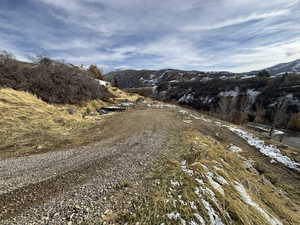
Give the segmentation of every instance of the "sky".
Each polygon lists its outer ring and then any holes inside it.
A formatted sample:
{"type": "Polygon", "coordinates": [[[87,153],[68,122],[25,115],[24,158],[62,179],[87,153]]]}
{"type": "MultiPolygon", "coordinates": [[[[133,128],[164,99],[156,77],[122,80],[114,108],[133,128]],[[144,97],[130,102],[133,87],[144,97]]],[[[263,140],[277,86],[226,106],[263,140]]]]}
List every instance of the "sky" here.
{"type": "Polygon", "coordinates": [[[270,1],[256,0],[0,0],[0,50],[7,50],[13,53],[19,60],[27,61],[37,55],[43,55],[77,65],[82,64],[86,66],[93,64],[100,66],[107,72],[119,69],[164,69],[168,68],[188,70],[244,72],[261,69],[280,63],[300,59],[300,0],[274,0],[270,1]]]}

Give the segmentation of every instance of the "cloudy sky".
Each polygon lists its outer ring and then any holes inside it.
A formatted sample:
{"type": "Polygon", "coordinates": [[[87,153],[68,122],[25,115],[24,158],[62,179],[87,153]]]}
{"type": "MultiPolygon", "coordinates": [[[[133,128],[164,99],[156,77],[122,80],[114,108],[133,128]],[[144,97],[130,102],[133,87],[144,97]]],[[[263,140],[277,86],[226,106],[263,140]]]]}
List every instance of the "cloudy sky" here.
{"type": "Polygon", "coordinates": [[[95,64],[104,67],[106,71],[129,68],[142,69],[151,69],[172,68],[192,70],[226,70],[236,72],[241,72],[264,68],[278,63],[291,61],[300,58],[300,0],[274,0],[270,1],[256,0],[0,0],[0,49],[12,51],[19,59],[24,60],[29,56],[40,54],[67,61],[77,65],[82,64],[86,65],[95,64]]]}

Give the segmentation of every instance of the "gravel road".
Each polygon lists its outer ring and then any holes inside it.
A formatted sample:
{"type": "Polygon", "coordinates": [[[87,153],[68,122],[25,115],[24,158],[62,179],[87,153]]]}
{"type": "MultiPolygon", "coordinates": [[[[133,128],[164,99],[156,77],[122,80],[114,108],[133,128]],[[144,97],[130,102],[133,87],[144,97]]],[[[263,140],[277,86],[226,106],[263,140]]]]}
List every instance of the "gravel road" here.
{"type": "Polygon", "coordinates": [[[106,120],[103,125],[103,130],[99,131],[99,142],[89,146],[61,151],[50,152],[42,154],[4,160],[0,162],[0,224],[69,224],[78,224],[88,221],[94,221],[94,224],[100,224],[100,218],[106,209],[107,202],[106,197],[121,185],[130,182],[138,182],[141,175],[152,163],[160,158],[161,154],[166,153],[171,130],[176,130],[179,126],[179,120],[174,119],[175,113],[170,111],[149,109],[131,111],[114,115],[106,120]]]}

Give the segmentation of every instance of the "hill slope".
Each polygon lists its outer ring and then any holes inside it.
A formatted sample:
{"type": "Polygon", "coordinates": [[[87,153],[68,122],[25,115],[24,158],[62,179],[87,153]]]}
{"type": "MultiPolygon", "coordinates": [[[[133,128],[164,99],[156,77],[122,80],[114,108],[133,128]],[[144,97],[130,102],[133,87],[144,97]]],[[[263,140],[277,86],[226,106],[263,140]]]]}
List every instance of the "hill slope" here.
{"type": "Polygon", "coordinates": [[[46,102],[53,104],[79,104],[85,101],[96,100],[105,100],[113,97],[110,92],[107,91],[105,87],[101,85],[93,78],[89,76],[88,72],[83,71],[76,67],[71,65],[46,58],[42,58],[37,62],[32,64],[30,63],[23,63],[16,60],[11,55],[0,54],[0,88],[11,88],[17,90],[30,92],[46,102]]]}
{"type": "Polygon", "coordinates": [[[112,72],[109,76],[112,82],[119,87],[125,89],[130,92],[135,92],[144,95],[153,97],[159,100],[171,102],[189,106],[195,109],[205,111],[226,120],[239,123],[249,121],[261,122],[270,124],[275,123],[279,127],[300,129],[299,125],[294,121],[299,117],[300,107],[300,76],[291,74],[283,76],[277,76],[265,78],[258,77],[254,75],[241,75],[228,73],[224,72],[220,73],[209,73],[193,71],[166,70],[156,71],[131,71],[112,72]]]}
{"type": "Polygon", "coordinates": [[[286,63],[282,63],[265,69],[268,71],[272,74],[277,75],[275,74],[292,73],[300,73],[300,59],[294,61],[286,63]]]}

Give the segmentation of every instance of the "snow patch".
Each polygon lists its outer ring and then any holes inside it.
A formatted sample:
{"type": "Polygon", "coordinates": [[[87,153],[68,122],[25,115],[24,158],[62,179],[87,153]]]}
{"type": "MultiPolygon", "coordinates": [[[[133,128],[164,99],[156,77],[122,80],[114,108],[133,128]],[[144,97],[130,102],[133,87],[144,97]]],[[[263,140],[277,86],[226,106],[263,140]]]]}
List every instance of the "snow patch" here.
{"type": "Polygon", "coordinates": [[[225,195],[225,193],[221,185],[213,180],[214,174],[210,172],[208,174],[207,172],[207,177],[209,182],[212,186],[212,187],[222,194],[224,197],[225,195]]]}
{"type": "Polygon", "coordinates": [[[188,175],[192,176],[194,173],[194,171],[187,168],[186,164],[186,160],[185,160],[181,162],[181,165],[182,171],[188,175]]]}
{"type": "Polygon", "coordinates": [[[243,150],[239,147],[234,145],[230,145],[230,147],[228,149],[233,152],[240,152],[243,150]]]}
{"type": "Polygon", "coordinates": [[[95,79],[99,84],[106,87],[110,87],[111,85],[111,83],[109,82],[97,79],[95,79]]]}
{"type": "Polygon", "coordinates": [[[268,145],[263,142],[265,141],[263,141],[251,134],[245,131],[235,127],[230,126],[226,126],[229,130],[233,132],[248,142],[248,144],[256,148],[263,154],[281,163],[291,169],[293,169],[297,171],[300,171],[300,164],[294,161],[288,157],[283,155],[280,150],[276,147],[272,145],[268,145]]]}
{"type": "Polygon", "coordinates": [[[210,219],[212,225],[224,225],[224,224],[221,219],[216,213],[212,206],[211,206],[209,202],[203,199],[202,198],[202,202],[208,213],[208,215],[210,219]]]}
{"type": "Polygon", "coordinates": [[[231,90],[229,91],[221,92],[220,91],[219,96],[226,97],[237,97],[239,94],[239,92],[235,90],[231,90]]]}
{"type": "Polygon", "coordinates": [[[200,224],[201,225],[205,225],[205,220],[204,222],[203,216],[202,218],[199,214],[195,213],[194,214],[194,215],[200,224]]]}
{"type": "Polygon", "coordinates": [[[174,109],[178,107],[176,105],[166,104],[147,104],[147,107],[152,108],[164,109],[165,108],[174,109]]]}
{"type": "Polygon", "coordinates": [[[239,193],[243,201],[247,204],[257,209],[261,214],[261,215],[265,217],[265,218],[270,224],[275,225],[283,225],[279,220],[270,215],[255,202],[253,201],[242,184],[238,183],[236,183],[235,187],[236,189],[239,193]]]}
{"type": "Polygon", "coordinates": [[[247,91],[247,95],[251,97],[250,98],[251,102],[254,102],[256,98],[260,93],[261,95],[261,92],[257,91],[256,91],[253,89],[248,89],[247,91]]]}
{"type": "Polygon", "coordinates": [[[170,182],[172,186],[180,186],[180,183],[177,181],[175,181],[171,180],[170,182]]]}
{"type": "Polygon", "coordinates": [[[167,217],[171,220],[174,219],[172,220],[177,220],[182,216],[177,212],[173,212],[168,214],[167,213],[167,217]]]}
{"type": "Polygon", "coordinates": [[[194,98],[193,94],[185,94],[177,101],[180,103],[189,103],[193,101],[194,99],[194,98]]]}
{"type": "Polygon", "coordinates": [[[255,75],[249,75],[247,76],[243,76],[239,79],[248,79],[255,78],[257,76],[255,75]]]}

